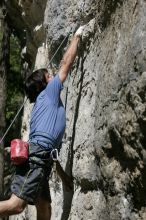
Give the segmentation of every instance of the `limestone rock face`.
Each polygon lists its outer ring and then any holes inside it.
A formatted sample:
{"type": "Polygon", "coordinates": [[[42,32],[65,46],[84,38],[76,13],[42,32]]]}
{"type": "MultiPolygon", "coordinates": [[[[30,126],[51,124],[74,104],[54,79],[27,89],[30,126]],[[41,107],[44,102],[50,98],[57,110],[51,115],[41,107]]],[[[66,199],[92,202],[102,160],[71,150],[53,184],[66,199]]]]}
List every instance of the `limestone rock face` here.
{"type": "MultiPolygon", "coordinates": [[[[146,141],[146,54],[146,0],[108,1],[93,1],[86,0],[72,1],[68,0],[62,1],[58,0],[38,1],[36,0],[32,1],[28,0],[19,2],[19,13],[22,12],[22,23],[26,29],[27,36],[25,57],[31,57],[31,64],[28,62],[30,69],[34,67],[37,49],[46,41],[48,45],[48,57],[49,61],[64,38],[64,43],[54,59],[51,68],[57,69],[64,50],[69,43],[72,34],[80,24],[87,24],[74,66],[64,86],[64,90],[62,94],[62,98],[66,107],[67,123],[66,130],[60,155],[60,161],[67,173],[73,177],[74,191],[68,192],[62,184],[54,171],[50,178],[50,186],[52,198],[52,205],[53,209],[52,220],[128,220],[144,220],[146,216],[146,141]]],[[[30,215],[30,206],[25,219],[35,219],[35,215],[30,215]]],[[[37,59],[37,69],[39,66],[39,59],[37,59]]]]}

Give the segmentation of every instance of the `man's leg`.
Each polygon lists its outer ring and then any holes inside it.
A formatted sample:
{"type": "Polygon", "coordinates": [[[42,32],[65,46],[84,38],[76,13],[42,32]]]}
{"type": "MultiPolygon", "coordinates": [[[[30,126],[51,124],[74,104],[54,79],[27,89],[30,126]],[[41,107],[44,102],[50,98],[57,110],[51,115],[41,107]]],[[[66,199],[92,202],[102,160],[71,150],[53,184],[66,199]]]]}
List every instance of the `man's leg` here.
{"type": "Polygon", "coordinates": [[[3,201],[0,202],[0,214],[1,218],[3,216],[7,216],[15,214],[18,214],[22,212],[26,206],[27,202],[22,199],[18,198],[16,195],[12,194],[11,198],[9,200],[3,201]]]}
{"type": "Polygon", "coordinates": [[[36,203],[35,206],[36,204],[37,214],[37,220],[50,220],[51,218],[51,206],[50,202],[42,198],[39,198],[36,203]]]}

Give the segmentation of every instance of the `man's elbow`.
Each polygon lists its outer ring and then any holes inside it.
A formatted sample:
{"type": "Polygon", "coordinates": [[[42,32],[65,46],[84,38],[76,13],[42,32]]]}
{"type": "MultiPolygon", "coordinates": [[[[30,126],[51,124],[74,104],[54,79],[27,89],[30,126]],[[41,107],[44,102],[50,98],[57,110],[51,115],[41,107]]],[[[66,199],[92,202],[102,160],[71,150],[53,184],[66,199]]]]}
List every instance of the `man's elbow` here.
{"type": "Polygon", "coordinates": [[[69,73],[67,72],[70,71],[72,64],[72,62],[67,60],[63,60],[61,61],[60,70],[62,70],[62,73],[63,71],[65,75],[69,73]]]}
{"type": "Polygon", "coordinates": [[[66,79],[71,68],[71,65],[68,65],[68,63],[62,63],[64,64],[60,67],[59,72],[59,76],[62,82],[64,82],[66,79]]]}
{"type": "Polygon", "coordinates": [[[61,59],[60,66],[61,67],[63,67],[68,65],[68,60],[67,59],[63,59],[62,61],[61,59]]]}
{"type": "Polygon", "coordinates": [[[69,54],[67,54],[69,55],[65,57],[61,60],[60,65],[61,66],[71,66],[73,62],[72,56],[69,54]]]}

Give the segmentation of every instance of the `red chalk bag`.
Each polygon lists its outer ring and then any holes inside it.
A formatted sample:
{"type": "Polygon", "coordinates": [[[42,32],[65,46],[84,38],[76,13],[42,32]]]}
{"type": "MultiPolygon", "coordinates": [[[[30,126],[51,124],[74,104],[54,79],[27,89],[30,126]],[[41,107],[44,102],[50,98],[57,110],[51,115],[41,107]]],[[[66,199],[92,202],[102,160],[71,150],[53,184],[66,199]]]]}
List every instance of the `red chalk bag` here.
{"type": "Polygon", "coordinates": [[[28,143],[23,141],[19,139],[15,139],[11,141],[10,153],[11,155],[11,162],[12,160],[13,164],[18,165],[22,164],[28,160],[28,145],[29,147],[28,143]]]}

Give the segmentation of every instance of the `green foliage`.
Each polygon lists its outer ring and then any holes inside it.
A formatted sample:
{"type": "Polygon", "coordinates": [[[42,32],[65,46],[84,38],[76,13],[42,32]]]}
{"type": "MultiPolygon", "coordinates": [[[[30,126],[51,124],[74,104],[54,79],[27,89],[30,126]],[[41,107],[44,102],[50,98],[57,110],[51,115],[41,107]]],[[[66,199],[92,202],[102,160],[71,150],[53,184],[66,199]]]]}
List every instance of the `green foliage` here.
{"type": "Polygon", "coordinates": [[[21,64],[20,49],[20,44],[17,38],[18,37],[16,37],[13,35],[11,35],[10,42],[10,71],[12,71],[16,73],[18,73],[19,76],[21,74],[19,74],[20,72],[21,64]]]}
{"type": "Polygon", "coordinates": [[[7,78],[7,91],[6,110],[6,120],[7,128],[15,116],[22,102],[23,98],[23,82],[21,74],[21,67],[20,44],[17,38],[13,34],[10,39],[10,65],[9,72],[7,78]]]}

